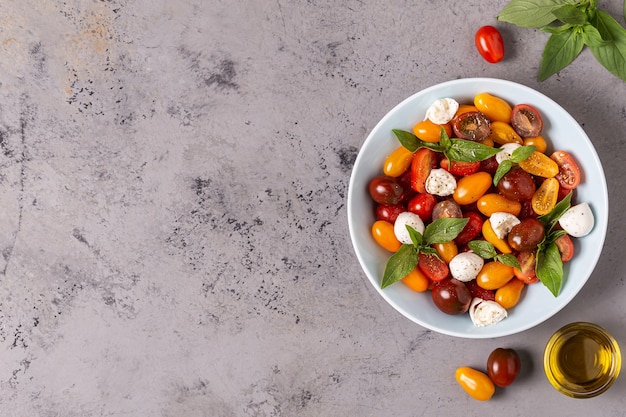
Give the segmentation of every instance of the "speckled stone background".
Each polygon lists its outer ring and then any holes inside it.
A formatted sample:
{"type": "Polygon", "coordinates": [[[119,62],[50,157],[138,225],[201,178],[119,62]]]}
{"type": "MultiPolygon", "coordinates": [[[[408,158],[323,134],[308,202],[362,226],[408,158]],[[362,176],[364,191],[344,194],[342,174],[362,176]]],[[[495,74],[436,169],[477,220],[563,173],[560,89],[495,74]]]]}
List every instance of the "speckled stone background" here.
{"type": "MultiPolygon", "coordinates": [[[[297,416],[478,416],[581,415],[622,416],[626,377],[598,399],[572,400],[552,390],[542,371],[541,355],[549,334],[567,322],[582,319],[602,323],[626,348],[625,226],[623,219],[626,139],[626,84],[603,70],[586,49],[573,64],[541,84],[535,80],[546,34],[496,22],[495,16],[507,2],[464,1],[258,0],[3,0],[0,9],[0,416],[127,416],[172,417],[297,416]],[[610,231],[600,262],[589,283],[567,308],[540,326],[519,335],[493,340],[461,340],[433,333],[403,318],[377,295],[360,268],[350,244],[346,216],[346,196],[352,164],[365,137],[385,113],[410,94],[438,82],[475,75],[504,78],[536,88],[563,105],[582,124],[596,146],[607,173],[611,204],[610,231]],[[525,366],[518,381],[485,404],[468,398],[453,379],[457,365],[482,366],[489,352],[500,345],[517,348],[525,366]],[[506,37],[507,58],[494,66],[483,61],[473,47],[473,32],[483,24],[496,24],[506,37]]],[[[601,6],[623,21],[620,1],[600,1],[601,6]]]]}

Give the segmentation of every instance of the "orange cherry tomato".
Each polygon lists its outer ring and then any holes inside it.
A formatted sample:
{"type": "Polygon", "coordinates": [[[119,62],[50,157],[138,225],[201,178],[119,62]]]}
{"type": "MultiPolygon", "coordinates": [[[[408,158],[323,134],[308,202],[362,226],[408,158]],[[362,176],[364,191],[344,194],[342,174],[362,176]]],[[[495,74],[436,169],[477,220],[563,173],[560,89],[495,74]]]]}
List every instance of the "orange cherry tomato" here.
{"type": "Polygon", "coordinates": [[[496,193],[488,193],[479,198],[477,205],[478,210],[484,215],[488,217],[497,212],[506,212],[518,216],[521,210],[521,203],[508,199],[501,195],[496,193]]]}
{"type": "Polygon", "coordinates": [[[455,117],[461,114],[469,112],[477,112],[478,110],[475,106],[466,104],[460,104],[455,114],[455,117]]]}
{"type": "Polygon", "coordinates": [[[579,167],[574,158],[567,152],[561,150],[553,153],[550,158],[556,162],[559,168],[559,173],[555,176],[562,188],[569,190],[576,188],[579,184],[581,179],[581,172],[579,167]]]}
{"type": "Polygon", "coordinates": [[[547,149],[547,142],[543,136],[535,136],[537,137],[532,137],[523,139],[523,145],[526,146],[535,146],[535,150],[542,153],[545,153],[547,149]]]}
{"type": "Polygon", "coordinates": [[[476,277],[476,282],[481,288],[489,290],[496,290],[507,284],[514,276],[513,267],[509,266],[498,261],[491,261],[486,263],[476,277]]]}
{"type": "Polygon", "coordinates": [[[544,179],[540,186],[532,196],[531,203],[533,211],[539,215],[543,215],[549,213],[557,203],[559,191],[559,181],[553,177],[544,179]]]}
{"type": "Polygon", "coordinates": [[[499,145],[503,145],[509,143],[513,143],[522,144],[523,142],[522,138],[520,137],[508,123],[500,121],[496,121],[491,123],[491,132],[488,138],[492,140],[499,145]]]}
{"type": "Polygon", "coordinates": [[[448,124],[440,125],[434,123],[428,119],[426,119],[416,124],[413,129],[413,133],[420,139],[426,142],[439,142],[441,133],[441,130],[443,127],[449,137],[452,133],[452,127],[448,124]]]}
{"type": "Polygon", "coordinates": [[[482,225],[482,233],[484,238],[490,243],[498,250],[502,253],[507,254],[512,253],[512,249],[508,243],[507,240],[499,238],[494,231],[489,219],[486,219],[482,225]]]}
{"type": "Polygon", "coordinates": [[[394,225],[389,222],[382,220],[376,220],[372,226],[371,232],[373,236],[375,241],[382,247],[387,250],[391,252],[395,252],[401,247],[401,243],[396,237],[394,231],[394,225]]]}
{"type": "Polygon", "coordinates": [[[427,277],[420,269],[416,267],[405,277],[402,280],[404,284],[414,291],[419,292],[423,292],[427,290],[431,282],[427,277]]]}
{"type": "Polygon", "coordinates": [[[556,176],[559,172],[559,167],[556,162],[546,155],[535,150],[528,158],[520,162],[519,161],[519,166],[527,172],[532,175],[548,178],[556,176]]]}
{"type": "Polygon", "coordinates": [[[432,245],[441,259],[448,264],[449,264],[452,259],[458,254],[458,247],[454,241],[443,243],[437,243],[432,245]]]}
{"type": "Polygon", "coordinates": [[[495,385],[488,376],[484,373],[469,367],[459,367],[455,373],[455,378],[459,385],[473,398],[480,401],[486,401],[490,399],[495,392],[495,385]]]}
{"type": "Polygon", "coordinates": [[[490,174],[484,171],[480,171],[473,174],[468,175],[461,178],[457,181],[457,186],[453,194],[453,199],[460,205],[466,205],[474,203],[480,199],[490,188],[492,184],[492,178],[490,174]]]}
{"type": "Polygon", "coordinates": [[[386,159],[383,166],[383,171],[385,175],[392,177],[398,177],[405,173],[410,165],[413,157],[414,153],[410,151],[406,148],[404,146],[400,146],[389,155],[386,159]]]}
{"type": "Polygon", "coordinates": [[[495,297],[495,301],[499,304],[505,309],[509,309],[515,306],[519,301],[521,297],[522,291],[525,286],[524,282],[518,279],[511,279],[508,283],[501,287],[496,290],[495,297]]]}
{"type": "Polygon", "coordinates": [[[504,122],[508,124],[510,121],[512,110],[510,104],[501,98],[487,93],[480,93],[474,97],[474,104],[477,109],[488,117],[493,122],[497,121],[504,122]]]}

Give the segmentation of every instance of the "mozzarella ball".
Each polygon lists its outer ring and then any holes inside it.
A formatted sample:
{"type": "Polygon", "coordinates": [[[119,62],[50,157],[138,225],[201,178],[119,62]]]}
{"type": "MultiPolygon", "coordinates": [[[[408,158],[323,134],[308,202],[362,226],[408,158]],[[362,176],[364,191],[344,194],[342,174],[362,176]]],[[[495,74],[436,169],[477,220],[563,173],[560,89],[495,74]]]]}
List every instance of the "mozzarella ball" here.
{"type": "Polygon", "coordinates": [[[505,238],[514,226],[520,223],[520,220],[515,216],[509,213],[503,212],[494,212],[490,217],[490,222],[493,230],[497,236],[497,237],[501,239],[505,238]]]}
{"type": "Polygon", "coordinates": [[[576,237],[581,237],[590,233],[594,225],[594,216],[588,204],[586,203],[581,203],[571,207],[560,217],[559,222],[560,226],[570,235],[576,237]]]}
{"type": "Polygon", "coordinates": [[[499,164],[504,160],[512,159],[511,158],[512,153],[522,145],[515,143],[506,143],[500,147],[501,150],[495,156],[496,160],[499,164]]]}
{"type": "Polygon", "coordinates": [[[422,235],[424,232],[425,226],[421,218],[417,214],[410,212],[404,212],[399,214],[394,224],[394,233],[396,237],[401,243],[406,244],[412,244],[409,232],[406,226],[410,226],[422,235]]]}
{"type": "Polygon", "coordinates": [[[445,124],[449,122],[454,116],[459,107],[459,103],[455,100],[451,98],[443,98],[435,101],[429,108],[426,113],[426,119],[428,119],[432,122],[436,124],[445,124]]]}
{"type": "Polygon", "coordinates": [[[425,185],[426,190],[428,193],[440,196],[448,196],[453,194],[457,186],[456,179],[453,174],[442,168],[432,169],[426,180],[425,185]]]}
{"type": "Polygon", "coordinates": [[[473,252],[463,252],[456,255],[450,262],[449,267],[451,275],[458,280],[464,282],[474,280],[482,268],[484,264],[483,258],[473,252]]]}

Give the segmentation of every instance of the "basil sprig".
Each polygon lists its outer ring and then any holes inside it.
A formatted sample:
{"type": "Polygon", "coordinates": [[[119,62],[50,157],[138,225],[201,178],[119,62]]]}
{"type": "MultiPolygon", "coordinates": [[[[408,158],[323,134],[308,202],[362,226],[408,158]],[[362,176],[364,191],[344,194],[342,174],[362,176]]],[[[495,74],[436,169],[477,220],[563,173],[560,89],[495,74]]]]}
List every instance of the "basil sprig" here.
{"type": "Polygon", "coordinates": [[[474,252],[484,259],[493,259],[502,263],[509,266],[520,269],[521,268],[518,259],[514,255],[510,254],[498,254],[493,244],[489,242],[482,240],[473,240],[468,243],[468,247],[474,252]]]}
{"type": "Polygon", "coordinates": [[[438,243],[446,243],[452,241],[463,229],[469,220],[468,218],[442,218],[434,221],[426,226],[423,235],[418,232],[409,225],[406,226],[413,244],[402,244],[398,251],[393,254],[389,259],[386,265],[382,279],[381,288],[384,288],[406,277],[417,265],[419,261],[419,253],[430,254],[436,254],[436,251],[430,245],[438,243]]]}
{"type": "Polygon", "coordinates": [[[555,241],[560,236],[567,233],[560,229],[554,229],[559,219],[571,206],[571,201],[572,191],[567,196],[554,206],[550,213],[537,217],[543,223],[546,231],[545,237],[538,246],[535,270],[537,277],[550,291],[556,298],[559,294],[563,284],[563,265],[560,252],[555,241]]]}
{"type": "Polygon", "coordinates": [[[508,173],[514,165],[526,159],[532,155],[536,148],[534,145],[527,145],[515,149],[511,154],[510,159],[506,159],[499,163],[493,178],[493,185],[497,186],[502,177],[508,173]]]}
{"type": "Polygon", "coordinates": [[[455,138],[450,138],[442,127],[440,135],[440,141],[434,143],[422,141],[412,133],[407,131],[396,129],[392,130],[401,144],[412,153],[421,148],[427,148],[437,152],[443,153],[450,161],[467,162],[477,162],[487,159],[501,151],[500,149],[487,146],[477,142],[455,138]]]}
{"type": "MultiPolygon", "coordinates": [[[[514,24],[521,27],[532,28],[539,28],[550,35],[543,52],[538,77],[538,81],[542,81],[569,65],[579,54],[585,46],[589,48],[599,63],[616,76],[626,81],[626,29],[619,24],[610,14],[597,8],[597,0],[511,0],[501,11],[497,16],[498,20],[514,24]]],[[[626,0],[624,6],[624,15],[626,18],[626,0]]]]}

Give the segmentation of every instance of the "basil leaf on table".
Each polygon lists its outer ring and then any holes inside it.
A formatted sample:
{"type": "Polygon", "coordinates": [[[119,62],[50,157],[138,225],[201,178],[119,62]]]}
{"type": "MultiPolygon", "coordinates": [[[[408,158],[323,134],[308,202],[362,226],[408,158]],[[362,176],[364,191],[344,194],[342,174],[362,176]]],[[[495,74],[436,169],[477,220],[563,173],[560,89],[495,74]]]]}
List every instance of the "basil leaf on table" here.
{"type": "Polygon", "coordinates": [[[552,13],[557,19],[564,23],[574,25],[582,25],[588,21],[588,17],[584,10],[582,10],[574,4],[565,4],[553,10],[552,13]]]}
{"type": "Polygon", "coordinates": [[[584,46],[583,40],[579,33],[572,31],[564,31],[566,32],[553,33],[548,40],[542,55],[542,59],[538,79],[539,81],[543,81],[570,64],[580,53],[584,46]]]}
{"type": "Polygon", "coordinates": [[[547,25],[553,22],[556,18],[552,12],[563,5],[570,3],[565,0],[554,1],[552,0],[513,0],[508,3],[497,16],[498,20],[514,24],[521,27],[530,28],[536,28],[547,25]]]}
{"type": "Polygon", "coordinates": [[[610,41],[600,45],[589,45],[590,50],[597,60],[609,71],[626,82],[626,30],[609,14],[601,10],[597,10],[591,22],[599,32],[603,40],[610,41]]]}
{"type": "Polygon", "coordinates": [[[554,242],[548,245],[545,249],[537,252],[536,271],[537,278],[541,281],[543,285],[547,287],[552,294],[556,297],[558,296],[561,290],[563,281],[563,264],[561,260],[561,255],[557,246],[554,242]]]}

